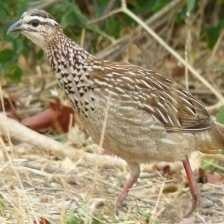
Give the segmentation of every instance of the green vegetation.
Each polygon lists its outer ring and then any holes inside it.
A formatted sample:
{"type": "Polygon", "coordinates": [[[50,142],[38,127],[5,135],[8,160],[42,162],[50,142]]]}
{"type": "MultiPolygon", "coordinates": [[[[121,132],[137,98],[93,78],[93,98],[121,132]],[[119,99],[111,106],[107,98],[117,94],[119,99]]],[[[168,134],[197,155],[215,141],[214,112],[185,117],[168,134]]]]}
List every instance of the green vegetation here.
{"type": "MultiPolygon", "coordinates": [[[[88,42],[91,43],[87,46],[91,52],[95,52],[98,50],[96,46],[103,46],[108,45],[111,40],[121,37],[127,30],[131,30],[135,26],[136,26],[134,21],[122,13],[117,14],[95,24],[88,24],[92,19],[101,17],[108,13],[109,1],[107,0],[92,1],[89,5],[79,1],[64,0],[66,1],[59,1],[48,6],[47,10],[56,17],[59,22],[63,25],[66,33],[74,39],[79,42],[82,31],[85,28],[88,32],[88,42]]],[[[28,8],[38,6],[38,2],[46,3],[47,1],[11,0],[7,1],[0,1],[0,40],[1,44],[0,55],[0,74],[5,77],[13,81],[20,81],[25,69],[17,64],[19,57],[22,55],[29,59],[28,62],[31,65],[41,62],[42,57],[42,53],[38,50],[28,41],[23,38],[16,38],[6,34],[7,28],[12,21],[17,18],[28,8]]],[[[135,0],[131,1],[128,1],[128,7],[136,14],[143,18],[147,18],[151,15],[160,11],[171,0],[150,0],[146,1],[142,0],[135,0]]],[[[215,23],[204,23],[201,32],[201,37],[204,38],[210,48],[214,46],[224,25],[224,19],[220,16],[215,23]]],[[[177,25],[184,24],[185,19],[187,14],[196,10],[199,6],[198,0],[187,0],[182,9],[177,15],[176,20],[177,25]]],[[[209,3],[207,8],[213,9],[217,4],[220,5],[220,11],[223,11],[224,1],[217,0],[209,3]]],[[[116,0],[113,8],[120,8],[120,2],[116,0]]]]}
{"type": "Polygon", "coordinates": [[[6,209],[4,198],[3,199],[2,195],[0,195],[0,216],[3,216],[5,212],[5,207],[6,209]]]}
{"type": "Polygon", "coordinates": [[[219,111],[216,115],[217,121],[223,124],[224,124],[224,106],[222,106],[219,110],[219,111]]]}
{"type": "Polygon", "coordinates": [[[64,220],[64,224],[83,224],[87,222],[88,219],[89,221],[89,223],[94,224],[103,224],[107,222],[105,220],[105,222],[100,220],[95,217],[88,217],[86,212],[82,211],[80,212],[71,212],[66,215],[64,220]]]}
{"type": "Polygon", "coordinates": [[[64,223],[67,224],[82,224],[85,222],[81,219],[82,218],[77,215],[78,214],[73,213],[69,213],[65,218],[65,219],[64,223]]]}
{"type": "Polygon", "coordinates": [[[201,169],[202,167],[202,169],[214,172],[217,172],[223,174],[224,170],[224,169],[223,165],[219,165],[217,161],[213,159],[207,160],[209,159],[206,159],[202,161],[201,169]]]}

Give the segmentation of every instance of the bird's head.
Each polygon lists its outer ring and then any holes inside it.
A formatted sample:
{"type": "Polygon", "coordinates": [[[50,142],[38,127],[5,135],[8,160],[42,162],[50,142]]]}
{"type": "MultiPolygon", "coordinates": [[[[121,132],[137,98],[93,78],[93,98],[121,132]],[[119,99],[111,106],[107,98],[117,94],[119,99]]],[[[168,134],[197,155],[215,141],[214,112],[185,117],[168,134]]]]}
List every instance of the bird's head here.
{"type": "Polygon", "coordinates": [[[37,45],[43,49],[45,49],[48,43],[55,35],[55,33],[61,30],[61,26],[46,12],[42,10],[35,9],[31,9],[23,13],[21,17],[14,23],[8,28],[8,33],[11,32],[18,32],[22,34],[28,38],[37,45]]]}

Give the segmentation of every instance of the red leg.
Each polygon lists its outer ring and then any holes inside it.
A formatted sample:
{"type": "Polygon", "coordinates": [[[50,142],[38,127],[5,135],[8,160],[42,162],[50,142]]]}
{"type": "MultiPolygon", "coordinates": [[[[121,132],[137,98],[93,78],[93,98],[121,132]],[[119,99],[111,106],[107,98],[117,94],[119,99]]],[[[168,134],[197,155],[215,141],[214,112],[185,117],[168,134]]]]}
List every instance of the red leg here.
{"type": "Polygon", "coordinates": [[[129,191],[132,187],[137,181],[138,178],[140,174],[140,168],[139,164],[135,163],[128,163],[129,169],[130,169],[129,176],[126,181],[121,192],[119,194],[116,202],[116,206],[115,208],[117,212],[122,206],[125,199],[127,198],[128,194],[129,191]]]}
{"type": "Polygon", "coordinates": [[[192,198],[192,207],[190,211],[188,212],[186,216],[188,216],[196,209],[199,204],[200,200],[200,194],[197,183],[194,177],[190,164],[188,157],[184,160],[183,159],[183,164],[186,174],[188,180],[189,186],[191,192],[192,198]]]}

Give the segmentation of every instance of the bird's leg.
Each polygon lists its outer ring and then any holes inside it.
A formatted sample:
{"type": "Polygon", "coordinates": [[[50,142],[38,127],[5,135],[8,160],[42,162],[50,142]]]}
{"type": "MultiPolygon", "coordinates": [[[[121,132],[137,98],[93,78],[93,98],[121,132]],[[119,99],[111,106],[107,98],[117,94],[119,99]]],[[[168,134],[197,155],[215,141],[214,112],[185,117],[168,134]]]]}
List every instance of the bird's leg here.
{"type": "Polygon", "coordinates": [[[200,194],[197,183],[194,177],[191,167],[188,157],[187,156],[185,160],[183,160],[183,164],[186,174],[188,180],[189,186],[191,192],[192,198],[192,207],[189,212],[188,212],[186,216],[189,216],[196,208],[199,204],[200,200],[200,194]]]}
{"type": "Polygon", "coordinates": [[[135,163],[128,163],[129,169],[129,175],[123,187],[123,188],[119,194],[117,199],[116,202],[116,206],[115,208],[117,212],[122,206],[125,199],[127,198],[128,194],[129,191],[132,187],[137,181],[138,178],[140,174],[140,168],[139,164],[135,163]]]}

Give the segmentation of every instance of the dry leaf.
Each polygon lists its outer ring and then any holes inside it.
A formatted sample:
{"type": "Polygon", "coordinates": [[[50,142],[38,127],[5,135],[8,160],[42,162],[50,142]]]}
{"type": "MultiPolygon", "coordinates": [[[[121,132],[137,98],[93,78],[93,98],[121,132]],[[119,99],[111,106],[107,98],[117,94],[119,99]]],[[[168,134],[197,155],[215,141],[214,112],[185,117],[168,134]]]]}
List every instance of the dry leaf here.
{"type": "Polygon", "coordinates": [[[39,222],[34,221],[33,224],[50,224],[50,223],[46,218],[40,217],[41,218],[37,221],[39,222]]]}
{"type": "Polygon", "coordinates": [[[199,174],[198,178],[199,182],[204,183],[219,184],[224,184],[224,176],[217,173],[213,173],[209,171],[201,169],[199,169],[199,174]]]}
{"type": "Polygon", "coordinates": [[[57,102],[51,102],[48,109],[33,116],[26,118],[22,120],[22,124],[23,124],[28,127],[37,131],[43,131],[48,129],[51,128],[59,133],[68,132],[70,125],[70,124],[74,125],[74,113],[72,108],[66,105],[64,105],[59,101],[55,101],[57,102]]]}

